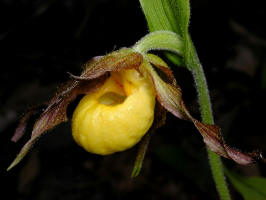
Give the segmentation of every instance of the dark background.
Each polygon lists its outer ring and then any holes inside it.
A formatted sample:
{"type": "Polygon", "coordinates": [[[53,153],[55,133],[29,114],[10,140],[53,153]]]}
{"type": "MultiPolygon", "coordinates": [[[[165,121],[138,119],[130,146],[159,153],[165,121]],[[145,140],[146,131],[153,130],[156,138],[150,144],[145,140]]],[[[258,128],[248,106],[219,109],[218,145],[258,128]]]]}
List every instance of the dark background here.
{"type": "MultiPolygon", "coordinates": [[[[54,93],[58,85],[68,79],[67,71],[78,75],[81,70],[81,65],[92,57],[105,54],[121,47],[129,47],[148,32],[147,26],[138,1],[125,0],[0,0],[0,64],[1,68],[0,79],[0,170],[1,196],[9,199],[46,200],[62,199],[67,200],[90,199],[94,200],[109,199],[134,199],[138,198],[155,199],[218,199],[208,164],[205,147],[201,137],[191,123],[179,120],[168,114],[167,123],[154,134],[140,176],[132,180],[130,176],[137,148],[105,157],[89,154],[75,144],[71,137],[70,124],[65,123],[50,131],[39,140],[29,155],[17,166],[9,172],[5,171],[20,149],[30,136],[30,131],[34,120],[32,120],[24,138],[19,143],[12,143],[10,139],[21,115],[29,106],[47,101],[54,93]]],[[[265,25],[266,9],[261,0],[248,1],[232,0],[234,1],[193,0],[192,5],[192,16],[190,26],[190,31],[208,80],[216,124],[221,126],[227,143],[247,151],[257,149],[266,152],[266,130],[265,126],[266,96],[266,36],[265,25]]],[[[172,65],[177,80],[182,89],[185,101],[192,114],[199,119],[198,105],[191,75],[186,69],[172,65]]],[[[260,163],[246,168],[225,159],[226,167],[243,175],[257,175],[266,176],[266,166],[260,163]]],[[[230,185],[231,193],[235,199],[242,199],[238,193],[230,185]]],[[[70,118],[76,101],[68,109],[70,118]]]]}

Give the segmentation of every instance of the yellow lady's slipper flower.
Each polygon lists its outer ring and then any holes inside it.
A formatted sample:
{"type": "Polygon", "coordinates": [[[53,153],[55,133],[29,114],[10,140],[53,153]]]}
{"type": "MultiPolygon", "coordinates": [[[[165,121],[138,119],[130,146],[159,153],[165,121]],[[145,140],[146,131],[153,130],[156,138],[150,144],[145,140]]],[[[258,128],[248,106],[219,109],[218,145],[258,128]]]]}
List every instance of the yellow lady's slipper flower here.
{"type": "Polygon", "coordinates": [[[131,69],[133,70],[124,70],[120,72],[112,72],[111,75],[100,89],[83,97],[74,112],[72,119],[72,132],[74,140],[81,146],[89,152],[102,155],[112,154],[112,153],[125,150],[133,146],[140,141],[151,126],[154,118],[155,96],[155,92],[151,80],[150,80],[143,76],[136,70],[131,69]]]}
{"type": "MultiPolygon", "coordinates": [[[[164,61],[155,55],[144,53],[140,53],[135,49],[124,48],[111,53],[103,57],[97,57],[89,61],[86,65],[80,77],[71,75],[72,79],[61,87],[55,96],[51,101],[46,104],[47,107],[34,124],[31,139],[25,144],[16,158],[11,164],[8,169],[10,169],[14,166],[26,155],[36,139],[48,130],[63,122],[67,121],[66,111],[69,104],[76,96],[81,94],[85,95],[81,100],[75,110],[72,119],[72,134],[75,141],[87,151],[95,154],[106,155],[125,150],[135,145],[144,137],[141,143],[133,172],[133,177],[139,173],[141,166],[149,141],[150,134],[145,134],[164,124],[165,110],[169,111],[178,118],[192,121],[202,136],[208,148],[222,156],[231,159],[240,164],[248,164],[259,158],[262,159],[259,153],[243,153],[225,144],[218,126],[205,124],[202,123],[192,117],[186,108],[182,98],[181,90],[177,85],[171,70],[164,61]],[[155,69],[160,71],[159,75],[155,69]]],[[[32,110],[25,115],[21,120],[19,125],[16,130],[12,140],[16,141],[22,136],[28,119],[35,112],[32,110]]]]}

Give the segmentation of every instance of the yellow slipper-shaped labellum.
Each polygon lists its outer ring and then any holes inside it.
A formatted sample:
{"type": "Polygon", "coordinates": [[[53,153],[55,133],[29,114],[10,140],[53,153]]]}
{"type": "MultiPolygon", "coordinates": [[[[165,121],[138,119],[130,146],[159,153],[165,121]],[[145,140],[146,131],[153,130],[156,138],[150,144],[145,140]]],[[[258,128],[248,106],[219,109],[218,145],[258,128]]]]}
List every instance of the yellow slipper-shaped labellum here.
{"type": "Polygon", "coordinates": [[[151,81],[143,76],[135,70],[126,70],[118,72],[112,72],[110,77],[106,81],[102,87],[95,92],[84,96],[79,103],[74,112],[72,120],[72,132],[74,140],[87,151],[95,154],[106,155],[125,150],[133,146],[140,141],[140,140],[150,128],[154,118],[155,96],[154,88],[151,81]]]}

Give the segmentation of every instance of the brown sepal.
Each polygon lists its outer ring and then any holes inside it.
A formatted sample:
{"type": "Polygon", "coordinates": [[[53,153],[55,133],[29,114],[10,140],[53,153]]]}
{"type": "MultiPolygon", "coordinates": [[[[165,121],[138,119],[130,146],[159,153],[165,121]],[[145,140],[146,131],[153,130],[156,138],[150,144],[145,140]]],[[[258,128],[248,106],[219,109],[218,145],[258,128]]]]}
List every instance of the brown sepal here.
{"type": "Polygon", "coordinates": [[[260,153],[256,152],[250,153],[245,153],[238,150],[230,147],[225,143],[221,133],[220,127],[216,125],[205,124],[200,122],[192,117],[186,107],[182,99],[182,94],[180,89],[177,85],[166,83],[162,80],[151,66],[150,64],[146,64],[145,67],[146,70],[151,77],[153,81],[156,92],[157,98],[160,103],[166,110],[170,112],[177,117],[181,119],[187,119],[193,122],[195,126],[201,134],[205,143],[209,149],[223,157],[228,158],[233,160],[239,164],[245,165],[254,163],[258,159],[265,162],[260,153]]]}
{"type": "Polygon", "coordinates": [[[134,165],[131,175],[132,178],[134,178],[139,175],[139,174],[141,170],[143,161],[145,157],[150,141],[152,135],[155,131],[157,129],[164,125],[166,120],[166,111],[157,101],[155,107],[155,112],[154,119],[153,123],[147,134],[143,137],[138,147],[138,150],[134,165]]]}
{"type": "Polygon", "coordinates": [[[91,63],[91,61],[89,61],[89,63],[85,65],[85,69],[81,75],[82,76],[77,76],[71,75],[72,79],[83,80],[89,80],[94,79],[108,72],[114,71],[118,71],[126,69],[137,69],[142,63],[143,59],[142,55],[136,52],[134,52],[130,49],[125,48],[118,51],[113,52],[103,57],[98,57],[94,58],[95,62],[91,63]]]}

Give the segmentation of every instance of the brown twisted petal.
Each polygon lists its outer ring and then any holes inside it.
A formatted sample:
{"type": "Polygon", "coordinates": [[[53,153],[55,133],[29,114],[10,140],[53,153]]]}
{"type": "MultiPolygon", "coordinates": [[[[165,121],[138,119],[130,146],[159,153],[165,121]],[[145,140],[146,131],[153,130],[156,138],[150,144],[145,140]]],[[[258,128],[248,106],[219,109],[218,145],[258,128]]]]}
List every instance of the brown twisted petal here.
{"type": "MultiPolygon", "coordinates": [[[[85,83],[84,81],[77,84],[74,80],[71,85],[76,85],[71,89],[57,94],[56,97],[51,100],[46,109],[35,122],[30,140],[25,144],[15,159],[8,168],[9,170],[19,163],[28,152],[34,143],[41,135],[54,127],[59,124],[67,121],[66,111],[68,106],[71,101],[75,99],[77,95],[82,94],[84,88],[86,84],[87,92],[91,92],[98,88],[103,84],[107,76],[101,77],[96,81],[92,81],[85,83]]],[[[19,128],[19,134],[17,131],[13,137],[17,138],[18,135],[22,135],[24,131],[26,124],[26,120],[29,120],[22,117],[20,124],[25,124],[24,128],[19,128]]]]}
{"type": "Polygon", "coordinates": [[[166,83],[161,79],[153,68],[149,63],[146,63],[145,68],[146,72],[150,75],[153,81],[155,87],[157,98],[163,107],[177,117],[181,119],[188,119],[193,122],[195,126],[201,134],[205,143],[209,149],[223,157],[233,160],[239,164],[245,165],[254,163],[258,159],[265,162],[265,160],[260,153],[256,152],[250,153],[244,153],[239,150],[232,148],[225,144],[222,136],[221,131],[219,126],[206,124],[200,122],[192,117],[186,107],[182,99],[182,94],[180,89],[177,85],[166,83]]]}
{"type": "MultiPolygon", "coordinates": [[[[123,70],[124,69],[138,68],[142,62],[142,55],[138,53],[133,52],[129,49],[122,49],[120,50],[99,58],[95,58],[88,62],[85,69],[80,77],[74,77],[74,80],[71,80],[61,86],[55,96],[47,103],[47,107],[45,110],[36,121],[33,128],[31,137],[28,141],[23,147],[15,159],[8,168],[9,170],[19,163],[28,152],[36,140],[38,138],[44,133],[61,123],[67,121],[66,111],[69,103],[75,99],[77,95],[82,94],[87,94],[94,91],[100,87],[104,82],[108,76],[107,72],[123,70]]],[[[13,135],[13,140],[16,141],[22,136],[26,126],[27,122],[31,115],[31,113],[26,113],[25,117],[22,118],[16,131],[14,137],[13,135]]]]}

